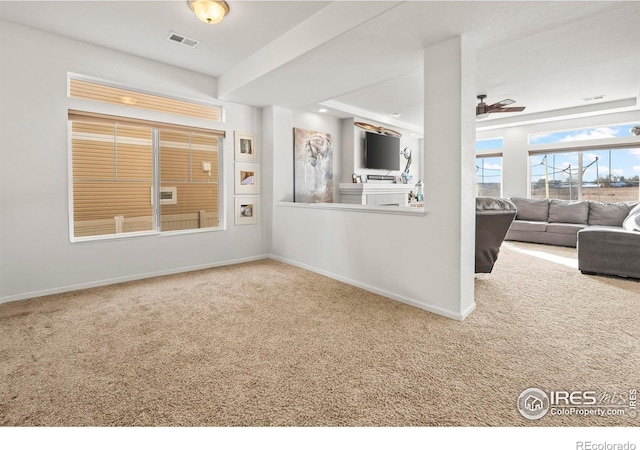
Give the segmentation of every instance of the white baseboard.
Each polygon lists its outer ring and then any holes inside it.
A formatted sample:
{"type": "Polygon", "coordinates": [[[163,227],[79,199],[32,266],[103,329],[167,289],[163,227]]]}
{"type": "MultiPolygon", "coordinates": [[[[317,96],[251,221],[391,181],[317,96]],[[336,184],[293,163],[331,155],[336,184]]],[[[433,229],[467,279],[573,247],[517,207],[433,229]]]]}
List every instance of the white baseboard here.
{"type": "Polygon", "coordinates": [[[268,258],[307,270],[365,290],[435,314],[459,321],[465,320],[475,309],[475,303],[461,313],[434,306],[375,287],[331,272],[272,254],[262,254],[254,256],[201,265],[184,267],[161,271],[144,273],[121,277],[99,280],[73,285],[61,286],[49,289],[22,293],[8,296],[0,297],[0,304],[9,302],[74,291],[155,277],[169,275],[254,261],[268,258]]]}
{"type": "Polygon", "coordinates": [[[267,256],[271,259],[291,265],[313,272],[362,289],[418,308],[436,314],[458,321],[462,321],[474,311],[476,306],[474,302],[471,306],[461,313],[445,309],[431,305],[381,289],[375,287],[337,274],[276,255],[270,254],[267,256]]]}
{"type": "Polygon", "coordinates": [[[121,277],[99,280],[83,283],[73,285],[61,286],[49,289],[35,291],[0,297],[0,304],[9,302],[62,293],[97,287],[126,282],[161,276],[170,275],[187,272],[254,261],[269,258],[270,256],[266,254],[263,254],[254,256],[219,262],[194,266],[183,267],[161,271],[144,273],[121,277]]]}

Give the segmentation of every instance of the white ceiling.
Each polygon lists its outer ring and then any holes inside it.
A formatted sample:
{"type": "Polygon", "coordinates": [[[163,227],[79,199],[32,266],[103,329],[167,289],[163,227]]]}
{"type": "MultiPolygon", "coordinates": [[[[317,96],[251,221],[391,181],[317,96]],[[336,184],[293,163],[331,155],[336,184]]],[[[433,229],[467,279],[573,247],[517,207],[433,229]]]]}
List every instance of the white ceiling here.
{"type": "MultiPolygon", "coordinates": [[[[546,112],[597,111],[610,108],[638,109],[640,82],[640,1],[486,1],[330,2],[302,1],[229,1],[231,11],[221,24],[209,25],[198,21],[184,0],[148,1],[0,1],[0,19],[13,22],[217,77],[219,99],[257,106],[274,105],[317,111],[322,104],[330,109],[329,113],[341,117],[355,114],[379,117],[415,129],[422,127],[423,107],[423,49],[459,34],[468,35],[478,50],[478,93],[487,94],[489,104],[509,97],[528,107],[517,119],[546,112]],[[201,41],[192,49],[166,39],[171,31],[201,41]],[[603,99],[586,102],[582,99],[602,95],[603,99]],[[396,112],[403,114],[397,120],[389,116],[396,112]]],[[[481,123],[506,121],[515,114],[495,114],[481,123]]]]}

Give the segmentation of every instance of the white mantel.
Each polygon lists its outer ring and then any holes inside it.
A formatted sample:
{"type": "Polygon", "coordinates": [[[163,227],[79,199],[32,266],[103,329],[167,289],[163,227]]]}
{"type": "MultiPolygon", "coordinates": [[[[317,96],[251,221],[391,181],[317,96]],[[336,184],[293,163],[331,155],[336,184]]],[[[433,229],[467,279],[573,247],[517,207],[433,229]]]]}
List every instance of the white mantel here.
{"type": "Polygon", "coordinates": [[[375,183],[339,183],[340,203],[367,205],[372,206],[394,206],[409,207],[409,202],[408,195],[410,191],[414,191],[415,188],[413,184],[375,183]]]}

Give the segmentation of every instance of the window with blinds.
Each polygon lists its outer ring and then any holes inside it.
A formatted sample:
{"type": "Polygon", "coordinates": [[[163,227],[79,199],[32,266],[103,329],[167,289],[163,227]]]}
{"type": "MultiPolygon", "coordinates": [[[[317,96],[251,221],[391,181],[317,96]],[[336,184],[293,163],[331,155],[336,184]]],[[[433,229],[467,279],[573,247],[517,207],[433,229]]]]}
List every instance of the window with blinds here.
{"type": "Polygon", "coordinates": [[[216,121],[221,121],[222,110],[220,106],[172,98],[114,86],[106,83],[82,78],[78,75],[69,74],[68,81],[68,96],[74,98],[78,98],[123,105],[149,110],[157,111],[216,121]]]}
{"type": "Polygon", "coordinates": [[[219,138],[224,136],[223,132],[207,130],[93,114],[70,112],[72,175],[72,239],[125,235],[133,233],[150,233],[186,230],[215,229],[220,226],[219,163],[219,138]]]}

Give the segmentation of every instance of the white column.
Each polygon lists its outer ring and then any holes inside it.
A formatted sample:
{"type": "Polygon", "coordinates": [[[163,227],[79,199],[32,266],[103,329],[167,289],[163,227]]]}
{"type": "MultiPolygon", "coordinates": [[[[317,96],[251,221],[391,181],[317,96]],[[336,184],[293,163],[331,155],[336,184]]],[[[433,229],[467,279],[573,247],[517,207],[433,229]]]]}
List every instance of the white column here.
{"type": "Polygon", "coordinates": [[[424,165],[425,207],[432,219],[437,221],[437,239],[432,239],[433,248],[425,249],[425,258],[439,258],[444,263],[430,266],[429,278],[439,282],[428,288],[437,290],[434,294],[442,297],[465,317],[475,308],[474,294],[475,234],[475,107],[476,52],[468,37],[459,36],[425,49],[424,58],[424,165]]]}
{"type": "Polygon", "coordinates": [[[265,228],[265,252],[269,253],[272,249],[273,225],[275,214],[274,207],[281,201],[293,201],[293,148],[292,125],[292,111],[287,109],[275,106],[263,108],[262,115],[262,166],[261,207],[263,224],[265,228]]]}

